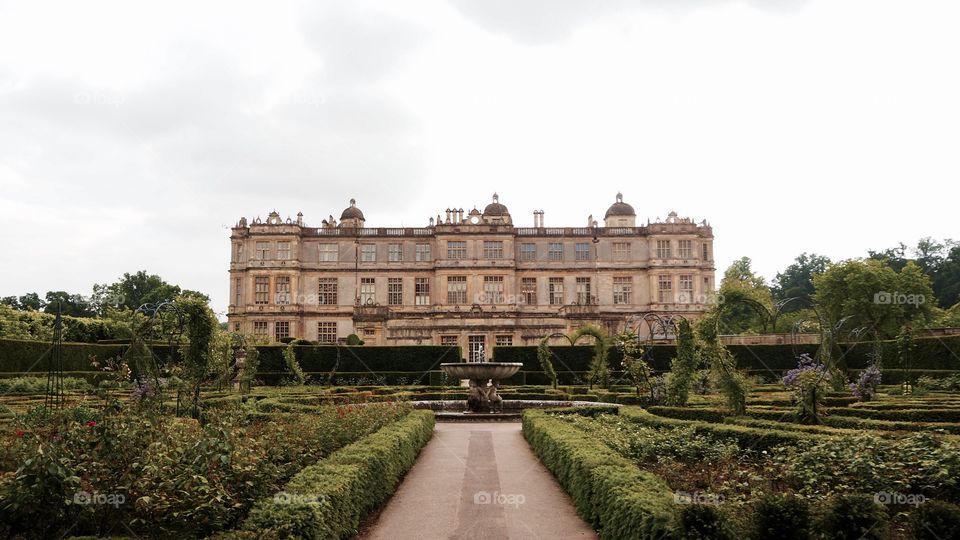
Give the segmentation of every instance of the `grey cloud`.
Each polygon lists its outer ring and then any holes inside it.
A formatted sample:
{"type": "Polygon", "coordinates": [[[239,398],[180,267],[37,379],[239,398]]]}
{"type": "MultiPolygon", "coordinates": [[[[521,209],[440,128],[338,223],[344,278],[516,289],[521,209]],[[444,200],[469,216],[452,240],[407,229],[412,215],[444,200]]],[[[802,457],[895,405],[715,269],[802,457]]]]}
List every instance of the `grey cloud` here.
{"type": "Polygon", "coordinates": [[[714,5],[736,2],[746,3],[759,9],[782,11],[796,10],[809,0],[602,0],[598,1],[582,0],[531,0],[520,2],[508,0],[449,0],[452,4],[466,17],[490,32],[505,35],[520,43],[536,45],[564,40],[580,25],[594,19],[622,12],[650,9],[681,13],[714,5]]]}

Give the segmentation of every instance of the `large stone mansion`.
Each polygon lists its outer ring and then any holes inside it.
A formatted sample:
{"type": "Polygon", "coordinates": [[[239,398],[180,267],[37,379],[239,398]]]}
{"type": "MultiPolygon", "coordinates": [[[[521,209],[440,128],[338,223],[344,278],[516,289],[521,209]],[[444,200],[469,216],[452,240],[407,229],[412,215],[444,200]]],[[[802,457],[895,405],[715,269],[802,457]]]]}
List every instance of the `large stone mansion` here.
{"type": "Polygon", "coordinates": [[[637,226],[635,210],[619,195],[605,213],[603,227],[591,216],[584,227],[546,227],[542,210],[533,212],[534,227],[515,227],[510,212],[495,196],[483,210],[448,209],[421,228],[367,227],[365,217],[352,199],[337,221],[331,216],[318,227],[306,227],[302,214],[283,220],[275,210],[265,220],[241,218],[231,233],[230,300],[228,318],[231,329],[268,336],[273,340],[294,337],[327,343],[344,341],[349,334],[356,334],[369,345],[437,344],[462,346],[473,358],[496,345],[536,344],[543,336],[568,332],[590,322],[615,333],[627,327],[644,334],[650,327],[641,322],[650,316],[695,318],[708,308],[714,292],[713,228],[670,213],[668,218],[637,226]]]}

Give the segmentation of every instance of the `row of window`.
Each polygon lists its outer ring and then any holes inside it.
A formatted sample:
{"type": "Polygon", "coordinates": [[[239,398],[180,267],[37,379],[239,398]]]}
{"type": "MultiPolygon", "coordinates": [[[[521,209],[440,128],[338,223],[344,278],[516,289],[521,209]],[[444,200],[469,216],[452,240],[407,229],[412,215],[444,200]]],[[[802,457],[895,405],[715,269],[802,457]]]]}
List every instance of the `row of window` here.
{"type": "MultiPolygon", "coordinates": [[[[317,342],[324,344],[328,343],[333,344],[337,343],[339,338],[337,325],[336,321],[319,321],[317,325],[317,342]]],[[[284,339],[292,337],[290,321],[273,321],[273,340],[278,342],[284,339]]],[[[472,335],[467,338],[472,359],[474,354],[484,347],[486,340],[485,336],[479,335],[472,335]]],[[[265,320],[253,320],[253,334],[260,336],[270,336],[270,322],[265,320]]],[[[494,335],[495,346],[513,346],[513,335],[508,334],[494,335]]],[[[440,335],[441,346],[459,346],[459,336],[456,335],[440,335]]],[[[240,331],[239,323],[236,323],[235,330],[240,331]]]]}
{"type": "MultiPolygon", "coordinates": [[[[494,260],[504,258],[504,241],[486,239],[483,243],[483,259],[494,260]]],[[[319,262],[338,262],[340,258],[340,244],[332,243],[320,243],[319,248],[319,262]]],[[[467,241],[447,241],[446,259],[458,260],[467,258],[467,241]]],[[[612,242],[613,260],[627,261],[633,258],[631,242],[612,242]]],[[[551,242],[546,245],[546,261],[563,261],[565,257],[564,242],[551,242]]],[[[676,240],[676,257],[680,259],[694,259],[694,240],[676,240]]],[[[520,243],[519,248],[519,260],[524,261],[538,261],[538,243],[520,243]]],[[[673,259],[673,240],[656,240],[655,255],[658,259],[673,259]]],[[[359,261],[364,262],[377,262],[377,244],[365,243],[359,246],[359,261]]],[[[591,245],[588,241],[574,244],[574,261],[591,261],[591,245]]],[[[418,242],[415,249],[415,262],[428,262],[432,261],[431,244],[418,242]]],[[[387,254],[387,262],[404,262],[403,244],[393,243],[388,245],[387,254]]],[[[256,241],[256,260],[272,260],[272,242],[256,241]]],[[[276,242],[276,260],[291,260],[291,242],[276,242]]],[[[235,243],[234,248],[234,261],[242,260],[243,243],[235,243]]],[[[709,244],[703,242],[701,256],[702,260],[709,260],[709,244]]]]}
{"type": "MultiPolygon", "coordinates": [[[[516,303],[530,305],[539,305],[537,277],[521,278],[518,298],[509,300],[505,298],[504,276],[483,276],[483,295],[473,301],[468,300],[467,275],[447,276],[446,303],[452,305],[461,305],[477,303],[489,304],[516,303]]],[[[657,298],[660,303],[694,302],[694,276],[690,274],[680,274],[677,280],[677,295],[674,295],[673,276],[663,275],[657,277],[657,298]]],[[[340,305],[338,278],[319,278],[316,300],[317,305],[340,305]]],[[[628,276],[613,277],[612,303],[616,305],[633,304],[633,279],[628,276]]],[[[597,304],[597,299],[592,294],[592,278],[579,276],[575,280],[575,304],[597,304]]],[[[414,306],[431,306],[431,278],[417,277],[414,281],[414,306]]],[[[565,301],[564,277],[550,277],[547,284],[547,305],[563,305],[565,301]]],[[[291,302],[292,296],[289,276],[275,276],[274,280],[275,304],[288,306],[291,302]]],[[[257,275],[254,279],[254,303],[258,305],[270,305],[270,277],[257,275]]],[[[404,305],[404,287],[402,278],[391,277],[387,279],[387,305],[404,305]]],[[[374,277],[365,277],[360,279],[359,300],[362,306],[376,303],[377,283],[374,277]]],[[[237,306],[243,304],[239,277],[235,282],[237,306]]],[[[710,290],[709,278],[704,277],[704,290],[710,290]]]]}

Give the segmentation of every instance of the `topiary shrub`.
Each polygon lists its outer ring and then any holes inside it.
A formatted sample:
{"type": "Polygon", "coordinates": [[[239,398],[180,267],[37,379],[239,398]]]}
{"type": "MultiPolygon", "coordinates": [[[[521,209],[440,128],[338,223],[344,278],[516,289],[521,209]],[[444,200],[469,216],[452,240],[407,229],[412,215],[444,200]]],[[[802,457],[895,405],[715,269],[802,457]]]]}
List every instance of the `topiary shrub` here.
{"type": "Polygon", "coordinates": [[[707,504],[690,504],[682,507],[676,517],[676,539],[719,540],[733,540],[735,536],[727,523],[724,515],[716,506],[707,504]]]}
{"type": "Polygon", "coordinates": [[[805,499],[791,494],[772,494],[764,497],[758,502],[755,508],[754,521],[755,536],[756,540],[806,540],[810,538],[810,511],[809,506],[805,499]]]}
{"type": "Polygon", "coordinates": [[[826,502],[816,528],[827,538],[838,540],[882,540],[887,538],[888,521],[885,508],[874,500],[871,496],[859,494],[834,496],[826,502]]]}
{"type": "Polygon", "coordinates": [[[910,537],[916,540],[938,540],[950,538],[960,538],[960,507],[941,501],[928,501],[918,507],[910,514],[909,522],[910,537]]]}

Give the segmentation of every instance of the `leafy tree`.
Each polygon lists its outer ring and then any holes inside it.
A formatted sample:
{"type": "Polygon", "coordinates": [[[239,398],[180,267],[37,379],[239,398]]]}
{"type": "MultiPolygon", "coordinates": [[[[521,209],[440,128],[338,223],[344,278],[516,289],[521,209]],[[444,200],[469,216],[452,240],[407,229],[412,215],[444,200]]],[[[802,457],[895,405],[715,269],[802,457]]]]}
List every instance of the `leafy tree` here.
{"type": "Polygon", "coordinates": [[[752,260],[748,257],[742,257],[731,264],[724,274],[720,287],[720,302],[712,308],[714,319],[719,316],[722,333],[759,333],[767,330],[767,314],[773,311],[773,297],[769,288],[762,277],[755,274],[751,268],[752,260]]]}
{"type": "Polygon", "coordinates": [[[892,248],[877,252],[872,250],[868,250],[868,259],[877,260],[886,264],[896,272],[898,272],[906,265],[909,260],[907,256],[907,245],[901,242],[898,247],[892,248]]]}
{"type": "Polygon", "coordinates": [[[14,296],[8,296],[0,299],[0,304],[8,306],[19,311],[40,311],[44,306],[44,302],[37,293],[28,293],[20,297],[14,296]]]}
{"type": "Polygon", "coordinates": [[[895,337],[903,325],[908,322],[922,325],[931,318],[933,294],[929,279],[913,261],[908,261],[899,273],[882,261],[875,259],[862,260],[849,260],[831,265],[825,273],[814,276],[815,291],[814,298],[826,323],[832,328],[839,328],[841,334],[856,329],[863,329],[866,333],[888,339],[895,337]]]}
{"type": "Polygon", "coordinates": [[[115,283],[94,285],[93,298],[92,302],[96,310],[101,313],[108,307],[124,307],[130,309],[136,309],[145,303],[158,303],[166,301],[172,301],[180,296],[191,296],[208,303],[210,298],[199,292],[183,289],[178,286],[166,282],[159,275],[149,275],[144,269],[133,274],[126,273],[115,283]]]}
{"type": "Polygon", "coordinates": [[[45,300],[44,312],[54,314],[60,309],[62,314],[78,317],[89,317],[95,315],[86,298],[79,294],[71,294],[64,291],[51,291],[46,293],[45,300]]]}
{"type": "Polygon", "coordinates": [[[813,284],[813,276],[823,273],[831,262],[829,258],[820,255],[803,253],[796,258],[794,263],[788,266],[783,272],[776,275],[772,289],[773,296],[778,301],[794,298],[801,299],[791,303],[784,307],[783,312],[793,312],[811,305],[815,288],[813,284]]]}
{"type": "Polygon", "coordinates": [[[960,301],[960,245],[954,245],[947,254],[941,261],[933,278],[933,289],[941,308],[947,308],[957,305],[960,301]]]}

